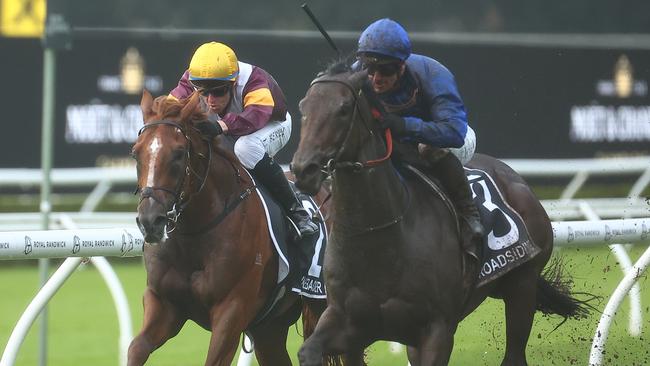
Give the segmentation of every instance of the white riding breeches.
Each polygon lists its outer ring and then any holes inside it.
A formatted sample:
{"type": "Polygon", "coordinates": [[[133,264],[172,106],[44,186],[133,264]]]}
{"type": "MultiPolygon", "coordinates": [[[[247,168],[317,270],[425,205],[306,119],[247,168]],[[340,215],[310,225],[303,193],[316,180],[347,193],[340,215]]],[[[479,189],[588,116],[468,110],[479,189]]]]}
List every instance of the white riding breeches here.
{"type": "Polygon", "coordinates": [[[285,121],[272,121],[259,130],[247,135],[239,137],[235,143],[234,148],[235,154],[246,169],[253,169],[258,162],[263,158],[266,152],[272,157],[284,147],[288,142],[291,135],[292,123],[290,114],[287,112],[285,121]]]}
{"type": "Polygon", "coordinates": [[[465,138],[464,145],[459,148],[449,148],[450,152],[456,156],[460,160],[463,165],[467,164],[472,158],[474,154],[476,146],[476,137],[475,133],[472,128],[468,126],[467,132],[465,138]]]}

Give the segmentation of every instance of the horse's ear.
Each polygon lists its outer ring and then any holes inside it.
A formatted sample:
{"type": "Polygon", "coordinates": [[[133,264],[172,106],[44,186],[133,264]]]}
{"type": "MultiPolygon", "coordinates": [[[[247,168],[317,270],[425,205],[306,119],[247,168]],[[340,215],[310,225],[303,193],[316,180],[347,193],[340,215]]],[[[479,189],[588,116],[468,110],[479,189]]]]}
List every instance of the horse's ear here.
{"type": "Polygon", "coordinates": [[[153,106],[153,98],[151,94],[148,90],[144,89],[143,88],[143,92],[140,104],[144,120],[145,121],[147,121],[149,117],[153,115],[152,104],[153,106]]]}
{"type": "Polygon", "coordinates": [[[367,70],[359,70],[361,71],[354,72],[349,76],[349,80],[352,85],[362,85],[362,83],[365,83],[368,79],[368,74],[367,70]]]}
{"type": "Polygon", "coordinates": [[[195,112],[199,103],[200,99],[199,98],[199,94],[195,92],[191,95],[189,100],[182,109],[180,115],[180,120],[183,121],[188,120],[190,116],[192,116],[195,112]]]}

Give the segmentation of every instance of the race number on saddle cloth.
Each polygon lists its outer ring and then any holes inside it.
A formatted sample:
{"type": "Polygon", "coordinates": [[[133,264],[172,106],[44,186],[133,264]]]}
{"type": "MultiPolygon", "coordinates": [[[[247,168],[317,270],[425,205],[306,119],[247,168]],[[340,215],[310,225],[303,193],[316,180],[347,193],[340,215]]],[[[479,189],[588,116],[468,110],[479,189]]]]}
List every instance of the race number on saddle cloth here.
{"type": "MultiPolygon", "coordinates": [[[[540,252],[539,248],[531,239],[526,226],[522,218],[504,199],[500,191],[489,174],[484,171],[477,169],[464,168],[472,195],[472,199],[478,210],[482,224],[485,229],[485,234],[481,240],[472,241],[473,245],[481,248],[468,248],[473,252],[478,253],[480,267],[476,286],[482,286],[500,277],[533,258],[540,252]]],[[[395,166],[405,177],[415,177],[431,188],[432,192],[437,195],[446,203],[452,214],[459,214],[453,207],[445,191],[439,187],[437,177],[432,177],[410,164],[402,162],[395,166]]]]}
{"type": "Polygon", "coordinates": [[[540,251],[539,247],[532,241],[523,220],[519,214],[505,202],[501,193],[492,179],[487,173],[481,170],[465,168],[466,173],[472,193],[474,202],[478,208],[481,219],[486,235],[483,242],[479,276],[477,286],[480,286],[500,277],[515,268],[536,256],[540,251]]]}

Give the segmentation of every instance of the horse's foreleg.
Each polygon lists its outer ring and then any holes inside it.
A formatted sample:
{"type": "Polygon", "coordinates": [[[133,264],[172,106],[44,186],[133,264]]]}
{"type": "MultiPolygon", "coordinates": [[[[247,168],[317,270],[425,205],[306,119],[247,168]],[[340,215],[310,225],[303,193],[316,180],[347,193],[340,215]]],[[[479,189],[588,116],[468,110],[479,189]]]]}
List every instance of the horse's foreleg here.
{"type": "Polygon", "coordinates": [[[229,366],[234,358],[240,338],[241,334],[247,325],[242,305],[244,302],[236,300],[229,300],[221,303],[217,306],[213,307],[210,313],[211,323],[211,335],[208,353],[205,366],[229,366]]]}
{"type": "Polygon", "coordinates": [[[417,349],[417,364],[414,363],[413,366],[440,366],[447,365],[449,361],[453,347],[454,335],[456,326],[441,320],[434,322],[430,325],[428,330],[421,339],[417,349]]]}
{"type": "Polygon", "coordinates": [[[409,362],[411,366],[419,366],[420,364],[420,356],[418,348],[410,346],[407,346],[407,357],[409,362]]]}
{"type": "Polygon", "coordinates": [[[144,315],[143,326],[139,334],[134,338],[129,347],[128,354],[128,366],[137,366],[144,365],[150,354],[179,332],[186,320],[185,318],[180,317],[176,308],[170,303],[161,299],[150,289],[146,289],[143,297],[144,315]]]}
{"type": "Polygon", "coordinates": [[[301,366],[318,366],[323,365],[323,360],[325,356],[347,354],[346,361],[346,365],[362,364],[362,357],[363,347],[360,342],[359,331],[345,321],[343,314],[330,305],[323,313],[313,334],[308,338],[300,349],[298,355],[301,366]]]}

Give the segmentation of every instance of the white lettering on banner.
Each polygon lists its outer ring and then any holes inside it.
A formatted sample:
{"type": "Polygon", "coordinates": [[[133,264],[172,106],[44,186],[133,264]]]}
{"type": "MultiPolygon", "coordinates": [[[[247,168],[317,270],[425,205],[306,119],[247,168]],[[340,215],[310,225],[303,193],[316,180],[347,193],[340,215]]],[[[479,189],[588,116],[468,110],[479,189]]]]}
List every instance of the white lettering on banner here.
{"type": "Polygon", "coordinates": [[[117,105],[93,104],[91,105],[71,105],[67,107],[66,116],[66,130],[65,134],[66,142],[71,143],[133,143],[137,138],[137,134],[142,125],[142,113],[139,105],[128,105],[124,107],[117,105]]]}
{"type": "Polygon", "coordinates": [[[33,241],[33,247],[36,248],[65,248],[66,246],[66,242],[64,241],[33,241]]]}
{"type": "Polygon", "coordinates": [[[595,105],[591,106],[574,106],[571,110],[571,116],[570,139],[575,142],[631,142],[650,141],[650,106],[622,106],[618,107],[608,106],[595,105]]]}

